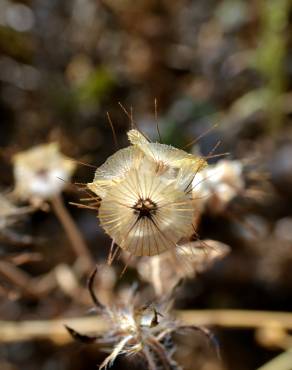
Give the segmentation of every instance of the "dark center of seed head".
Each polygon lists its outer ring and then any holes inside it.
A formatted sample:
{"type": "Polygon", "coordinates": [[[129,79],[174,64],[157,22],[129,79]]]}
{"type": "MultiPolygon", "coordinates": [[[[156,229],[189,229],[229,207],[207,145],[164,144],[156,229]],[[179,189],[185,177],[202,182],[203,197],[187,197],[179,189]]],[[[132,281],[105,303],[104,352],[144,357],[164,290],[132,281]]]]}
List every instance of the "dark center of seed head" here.
{"type": "Polygon", "coordinates": [[[37,176],[42,177],[44,178],[48,176],[48,170],[47,170],[43,168],[44,169],[40,169],[36,172],[37,176]]]}
{"type": "Polygon", "coordinates": [[[155,202],[154,202],[148,198],[144,199],[140,198],[137,202],[132,208],[133,208],[135,214],[138,215],[139,219],[145,217],[150,218],[155,214],[157,210],[157,206],[155,202]]]}

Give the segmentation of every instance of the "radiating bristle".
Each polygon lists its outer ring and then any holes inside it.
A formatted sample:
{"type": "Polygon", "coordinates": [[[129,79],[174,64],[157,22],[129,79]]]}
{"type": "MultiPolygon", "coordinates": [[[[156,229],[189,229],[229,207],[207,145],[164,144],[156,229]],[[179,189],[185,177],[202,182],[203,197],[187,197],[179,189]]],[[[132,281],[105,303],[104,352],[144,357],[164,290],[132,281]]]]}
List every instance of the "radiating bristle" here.
{"type": "Polygon", "coordinates": [[[108,158],[104,164],[99,167],[96,171],[94,179],[92,183],[87,184],[88,188],[92,191],[99,196],[103,198],[110,187],[124,179],[124,178],[131,169],[139,166],[141,160],[144,155],[140,150],[133,146],[125,148],[118,151],[108,158]]]}
{"type": "Polygon", "coordinates": [[[181,191],[177,189],[174,182],[165,181],[161,178],[155,175],[155,166],[142,173],[139,169],[135,169],[129,172],[125,180],[111,189],[101,203],[99,215],[101,225],[120,247],[135,255],[152,255],[159,254],[168,249],[175,247],[177,242],[185,235],[191,233],[191,226],[194,209],[191,200],[181,191]]]}

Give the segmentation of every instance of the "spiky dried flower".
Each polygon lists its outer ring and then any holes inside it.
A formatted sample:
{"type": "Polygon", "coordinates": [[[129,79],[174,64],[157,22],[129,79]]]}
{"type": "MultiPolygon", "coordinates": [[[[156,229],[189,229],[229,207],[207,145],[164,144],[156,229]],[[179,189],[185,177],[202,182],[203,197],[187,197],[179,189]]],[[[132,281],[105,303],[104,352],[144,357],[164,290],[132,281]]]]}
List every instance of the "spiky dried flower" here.
{"type": "Polygon", "coordinates": [[[70,180],[76,166],[74,162],[59,151],[59,147],[57,143],[49,143],[40,145],[26,151],[20,152],[14,156],[13,161],[14,166],[15,188],[15,192],[18,197],[25,200],[29,199],[46,200],[62,192],[66,184],[66,181],[70,180]]]}
{"type": "Polygon", "coordinates": [[[119,151],[109,158],[102,166],[97,169],[93,183],[88,183],[88,188],[101,198],[99,217],[101,225],[118,246],[136,256],[155,255],[177,246],[178,242],[184,237],[192,235],[194,214],[196,210],[196,203],[192,198],[192,182],[197,173],[206,166],[206,162],[200,157],[195,156],[173,147],[158,143],[150,143],[138,130],[130,130],[128,136],[132,145],[119,151]]]}
{"type": "Polygon", "coordinates": [[[210,334],[206,329],[194,326],[186,326],[171,317],[170,312],[171,305],[169,301],[163,304],[138,306],[134,306],[134,296],[130,297],[126,302],[114,307],[108,307],[100,303],[93,290],[93,283],[97,270],[94,271],[89,280],[89,290],[92,298],[97,310],[109,323],[109,331],[103,335],[86,335],[79,333],[72,328],[66,327],[74,339],[87,343],[96,343],[110,349],[111,353],[106,358],[98,368],[103,369],[110,367],[119,355],[130,356],[142,361],[147,364],[147,369],[154,370],[161,368],[166,370],[181,369],[172,356],[173,356],[175,349],[171,341],[171,335],[180,331],[195,330],[200,331],[210,339],[212,339],[210,334]]]}

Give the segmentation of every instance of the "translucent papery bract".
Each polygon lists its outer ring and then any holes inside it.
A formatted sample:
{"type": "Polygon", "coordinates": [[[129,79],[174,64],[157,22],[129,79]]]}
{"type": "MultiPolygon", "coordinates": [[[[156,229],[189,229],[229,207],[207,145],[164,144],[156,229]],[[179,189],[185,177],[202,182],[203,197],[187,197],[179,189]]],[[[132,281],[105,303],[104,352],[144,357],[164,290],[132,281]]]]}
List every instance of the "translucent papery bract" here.
{"type": "Polygon", "coordinates": [[[153,256],[150,258],[141,259],[138,263],[137,269],[141,277],[152,284],[158,296],[160,296],[170,292],[177,283],[183,278],[191,278],[204,271],[210,267],[216,261],[224,257],[230,252],[230,248],[226,244],[213,240],[205,240],[203,241],[194,241],[181,244],[175,249],[175,254],[173,251],[169,251],[161,255],[153,256]]]}
{"type": "Polygon", "coordinates": [[[128,138],[132,144],[137,146],[146,156],[162,166],[169,167],[180,168],[184,166],[190,167],[193,173],[200,170],[204,168],[207,164],[203,159],[197,156],[188,153],[182,150],[176,148],[169,145],[158,143],[152,143],[147,141],[144,136],[140,134],[137,130],[130,130],[128,134],[128,138]]]}
{"type": "Polygon", "coordinates": [[[191,199],[189,199],[183,191],[177,189],[175,180],[166,179],[162,176],[158,176],[156,172],[156,165],[145,159],[139,169],[131,169],[124,180],[109,189],[106,196],[101,203],[99,215],[101,225],[104,229],[120,247],[137,256],[156,255],[176,246],[176,244],[183,236],[190,235],[192,231],[192,219],[194,211],[191,199]],[[148,200],[156,206],[151,215],[141,216],[134,208],[137,203],[142,200],[148,200]]]}
{"type": "Polygon", "coordinates": [[[139,131],[135,129],[132,129],[128,131],[127,135],[129,140],[131,144],[139,146],[140,145],[149,143],[149,142],[144,135],[142,135],[139,131]]]}
{"type": "Polygon", "coordinates": [[[194,180],[192,185],[194,198],[200,197],[206,205],[207,203],[212,204],[212,201],[216,200],[217,204],[217,208],[223,210],[225,206],[229,202],[244,189],[244,182],[242,174],[243,168],[241,161],[223,159],[214,165],[208,166],[209,167],[202,170],[194,180]]]}
{"type": "Polygon", "coordinates": [[[130,147],[124,148],[118,151],[108,158],[104,164],[97,168],[94,179],[92,183],[87,184],[87,187],[96,194],[102,198],[105,196],[109,188],[119,182],[122,181],[130,170],[139,166],[142,159],[144,155],[137,147],[131,146],[130,147]]]}

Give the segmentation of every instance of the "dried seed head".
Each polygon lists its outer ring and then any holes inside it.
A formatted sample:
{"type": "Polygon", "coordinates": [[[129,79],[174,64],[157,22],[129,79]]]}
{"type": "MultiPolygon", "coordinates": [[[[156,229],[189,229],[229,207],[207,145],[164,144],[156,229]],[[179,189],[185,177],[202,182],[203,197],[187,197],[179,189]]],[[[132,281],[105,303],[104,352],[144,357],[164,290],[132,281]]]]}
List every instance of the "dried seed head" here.
{"type": "Polygon", "coordinates": [[[132,254],[138,256],[159,254],[174,246],[183,236],[192,234],[192,222],[194,210],[191,199],[183,192],[177,188],[174,181],[166,180],[156,175],[155,169],[156,165],[145,160],[141,165],[144,169],[139,168],[130,170],[125,179],[108,191],[100,206],[99,215],[101,225],[120,247],[128,251],[132,254]]]}
{"type": "Polygon", "coordinates": [[[73,161],[61,154],[59,150],[58,144],[54,143],[43,144],[26,151],[16,154],[13,159],[14,166],[15,186],[15,192],[19,198],[26,199],[37,198],[43,200],[48,199],[61,192],[73,173],[76,167],[73,161]]]}
{"type": "Polygon", "coordinates": [[[100,224],[116,243],[123,249],[128,251],[132,254],[138,256],[159,254],[177,245],[181,238],[191,236],[193,229],[194,212],[198,212],[197,202],[192,200],[192,182],[197,173],[206,166],[206,162],[201,158],[164,144],[149,142],[138,130],[129,130],[128,137],[132,145],[115,153],[101,166],[97,169],[93,183],[88,183],[87,187],[101,198],[99,213],[100,224]]]}

